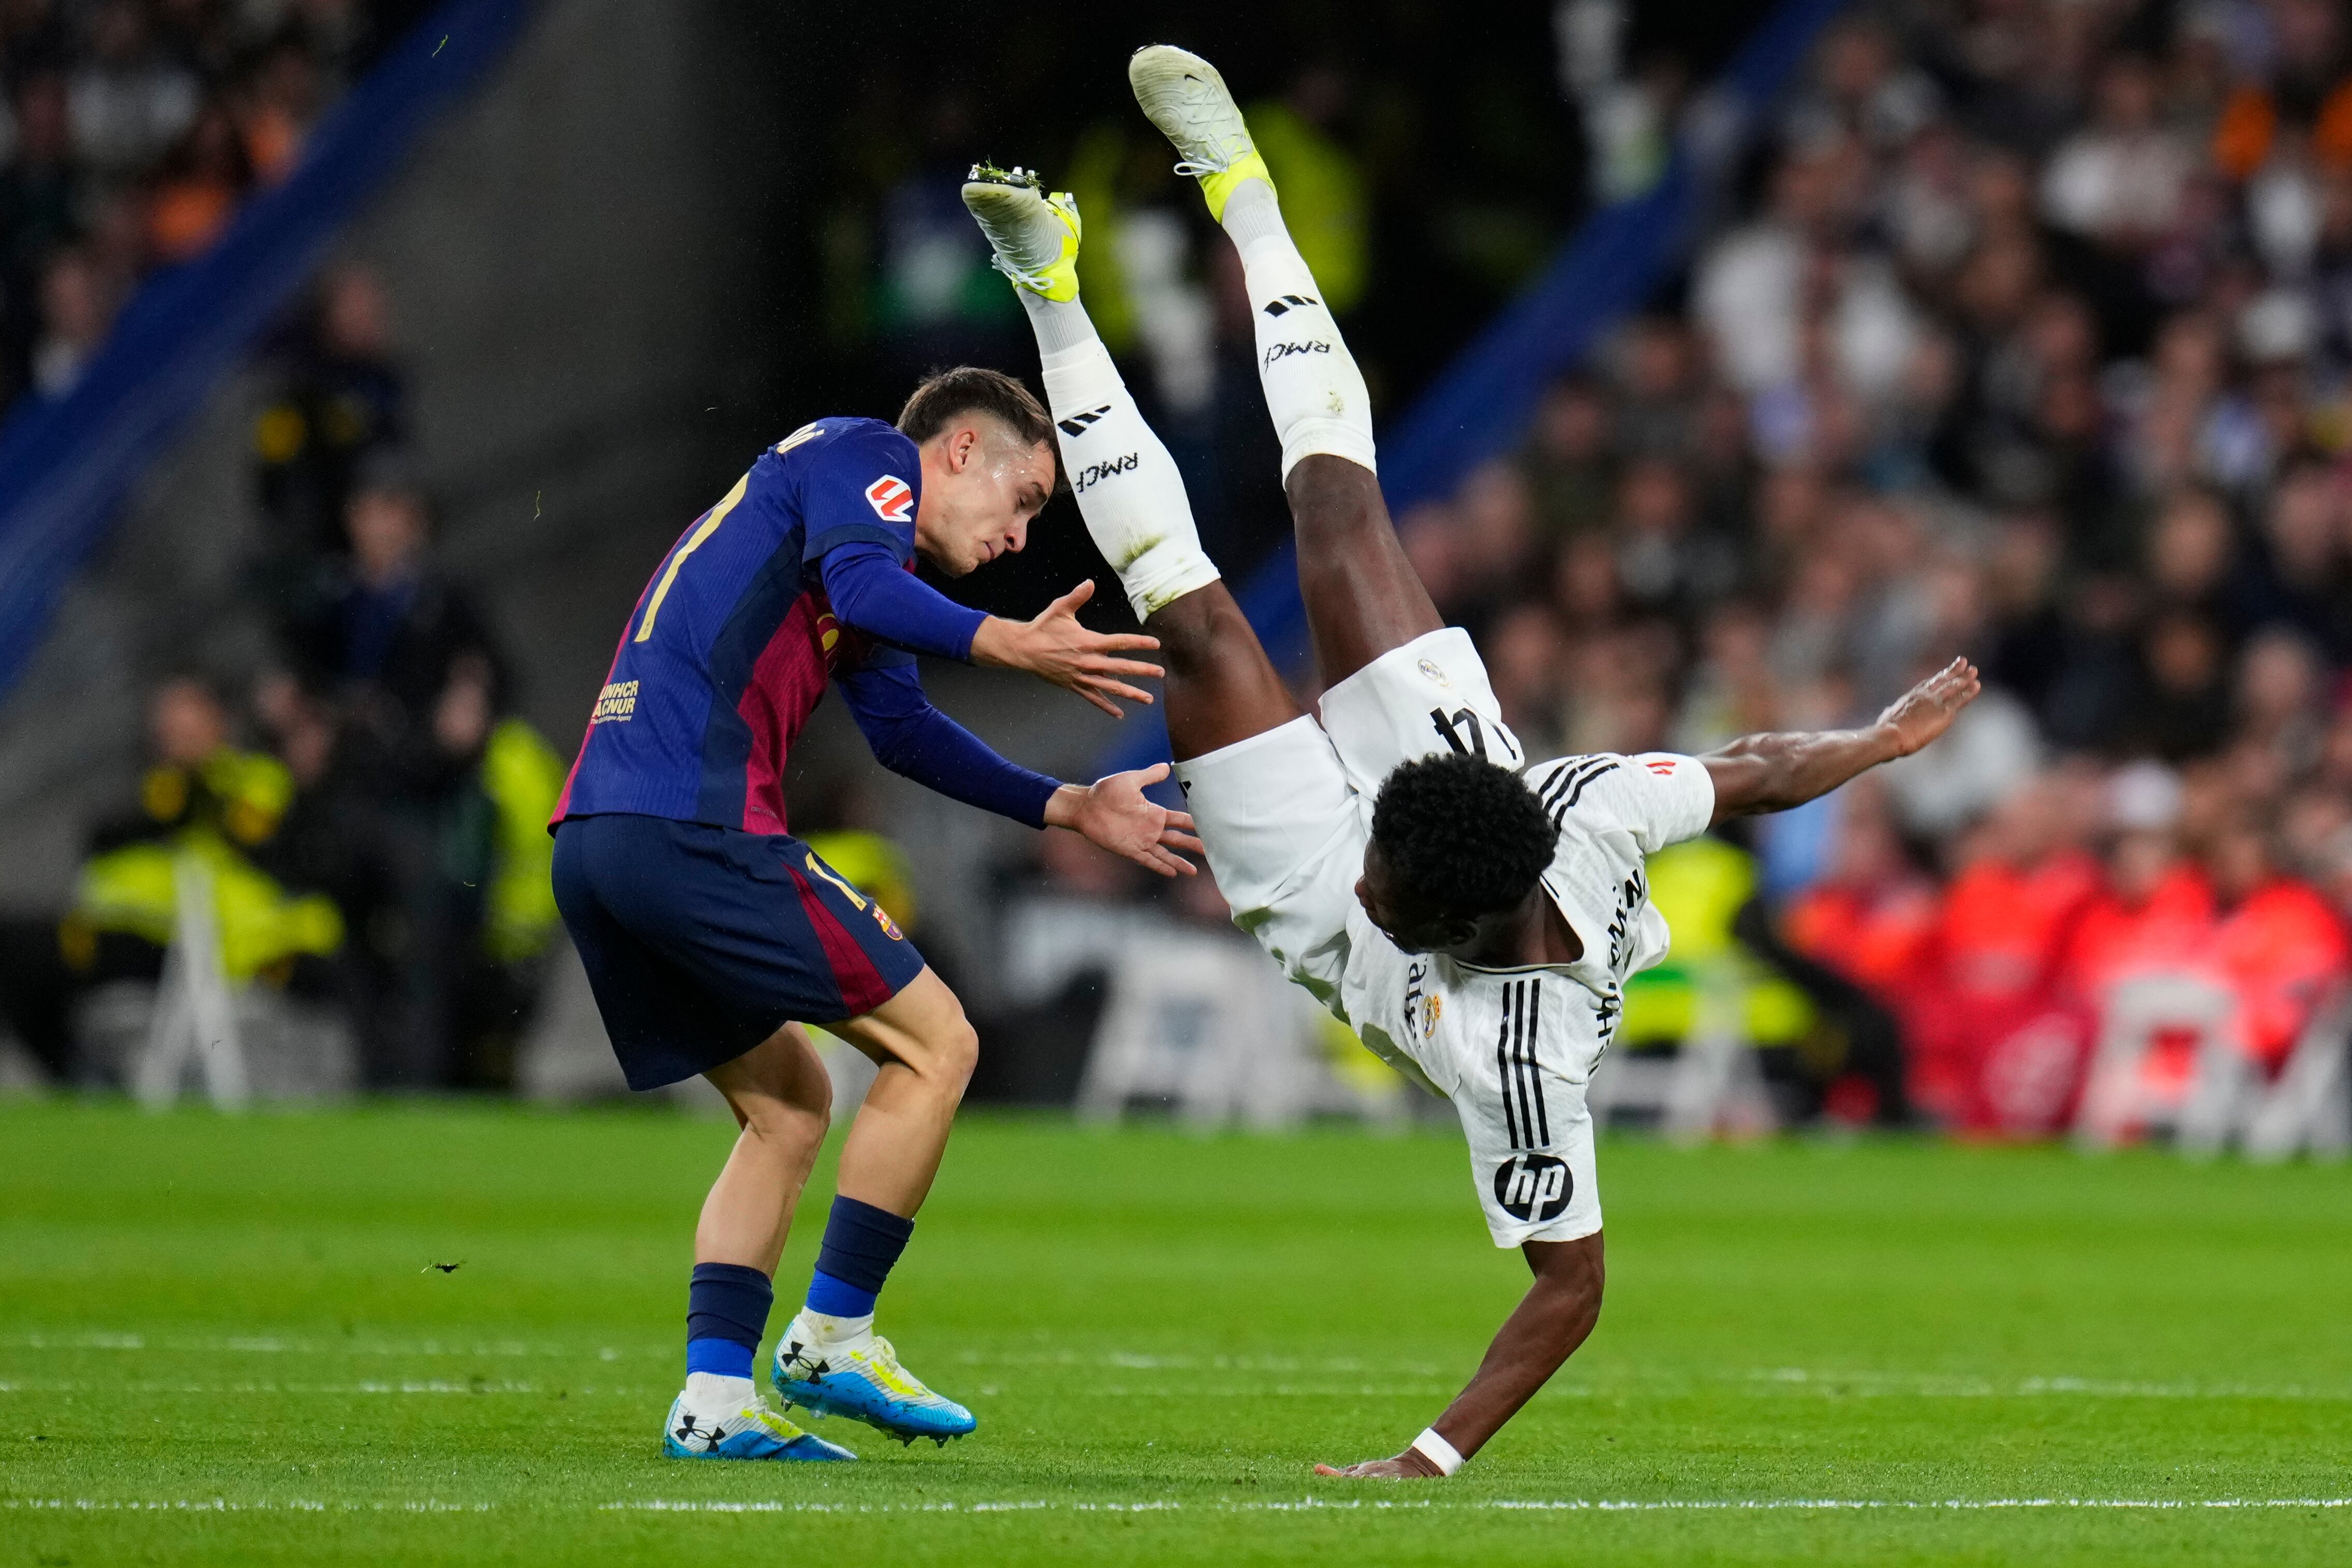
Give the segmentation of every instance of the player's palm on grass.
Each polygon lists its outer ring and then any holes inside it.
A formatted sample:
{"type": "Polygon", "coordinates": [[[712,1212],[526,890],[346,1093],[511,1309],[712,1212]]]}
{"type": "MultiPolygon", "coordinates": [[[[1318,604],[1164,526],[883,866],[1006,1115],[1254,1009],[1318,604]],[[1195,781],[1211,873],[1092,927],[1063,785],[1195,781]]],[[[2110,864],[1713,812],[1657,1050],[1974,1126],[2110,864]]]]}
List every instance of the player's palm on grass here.
{"type": "Polygon", "coordinates": [[[1902,755],[1912,755],[1946,733],[1959,712],[1980,692],[1979,671],[1964,658],[1958,659],[1914,686],[1882,713],[1878,723],[1894,730],[1902,755]]]}
{"type": "Polygon", "coordinates": [[[1342,1468],[1318,1463],[1313,1472],[1319,1477],[1347,1479],[1439,1479],[1442,1474],[1416,1451],[1409,1449],[1406,1453],[1396,1458],[1363,1461],[1342,1468]]]}

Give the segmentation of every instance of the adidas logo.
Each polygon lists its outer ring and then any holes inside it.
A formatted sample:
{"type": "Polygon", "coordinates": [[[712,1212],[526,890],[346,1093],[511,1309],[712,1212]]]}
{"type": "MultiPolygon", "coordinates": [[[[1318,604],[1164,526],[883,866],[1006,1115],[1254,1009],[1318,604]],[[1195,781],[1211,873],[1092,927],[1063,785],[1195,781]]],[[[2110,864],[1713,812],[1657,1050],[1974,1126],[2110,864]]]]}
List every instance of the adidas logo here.
{"type": "Polygon", "coordinates": [[[1279,318],[1294,308],[1318,305],[1319,301],[1311,297],[1292,294],[1279,297],[1268,302],[1263,308],[1265,313],[1270,316],[1279,318]]]}
{"type": "Polygon", "coordinates": [[[1073,438],[1083,435],[1088,428],[1110,412],[1112,405],[1108,404],[1057,421],[1058,428],[1073,438]]]}

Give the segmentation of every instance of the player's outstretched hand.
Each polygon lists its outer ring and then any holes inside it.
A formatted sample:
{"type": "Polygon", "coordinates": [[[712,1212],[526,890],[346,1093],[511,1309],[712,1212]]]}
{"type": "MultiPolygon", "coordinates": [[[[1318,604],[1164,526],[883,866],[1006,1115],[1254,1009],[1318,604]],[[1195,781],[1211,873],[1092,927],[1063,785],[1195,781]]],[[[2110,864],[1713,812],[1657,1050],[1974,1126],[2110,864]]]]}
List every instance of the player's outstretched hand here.
{"type": "Polygon", "coordinates": [[[1094,594],[1092,580],[1082,582],[1026,623],[992,616],[982,623],[971,644],[972,662],[1022,670],[1076,693],[1114,717],[1125,716],[1114,696],[1150,705],[1152,695],[1120,677],[1158,677],[1163,673],[1157,664],[1113,656],[1120,653],[1157,649],[1159,639],[1146,634],[1095,632],[1079,622],[1076,612],[1094,594]]]}
{"type": "Polygon", "coordinates": [[[1980,692],[1979,671],[1964,658],[1958,659],[1919,683],[1886,708],[1879,718],[1879,726],[1892,731],[1900,757],[1914,754],[1946,732],[1958,713],[1980,692]]]}
{"type": "Polygon", "coordinates": [[[1313,1472],[1319,1477],[1354,1479],[1442,1479],[1443,1472],[1415,1448],[1409,1449],[1393,1458],[1370,1460],[1341,1468],[1318,1463],[1313,1472]]]}
{"type": "Polygon", "coordinates": [[[1176,851],[1202,853],[1204,848],[1193,833],[1195,824],[1189,814],[1160,806],[1142,792],[1169,776],[1170,765],[1162,763],[1149,768],[1110,775],[1087,787],[1066,785],[1046,802],[1045,821],[1048,827],[1064,827],[1078,832],[1098,846],[1167,876],[1197,874],[1197,867],[1176,851]]]}

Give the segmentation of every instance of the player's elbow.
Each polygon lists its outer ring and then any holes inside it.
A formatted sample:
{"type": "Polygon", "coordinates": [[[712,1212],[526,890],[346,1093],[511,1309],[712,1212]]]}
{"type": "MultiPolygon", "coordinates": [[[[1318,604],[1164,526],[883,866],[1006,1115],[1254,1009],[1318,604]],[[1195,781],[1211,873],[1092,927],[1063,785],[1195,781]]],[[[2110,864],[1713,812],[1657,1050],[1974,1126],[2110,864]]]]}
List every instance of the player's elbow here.
{"type": "Polygon", "coordinates": [[[1536,1290],[1544,1301],[1546,1322],[1555,1336],[1570,1351],[1590,1333],[1600,1314],[1605,1286],[1605,1265],[1598,1236],[1547,1247],[1536,1260],[1536,1290]]]}
{"type": "Polygon", "coordinates": [[[916,736],[920,724],[893,716],[875,716],[860,726],[876,761],[895,773],[905,775],[915,766],[921,748],[916,736]]]}
{"type": "Polygon", "coordinates": [[[1564,1333],[1579,1343],[1588,1333],[1600,1316],[1605,1291],[1605,1275],[1597,1255],[1561,1282],[1560,1289],[1564,1333]]]}

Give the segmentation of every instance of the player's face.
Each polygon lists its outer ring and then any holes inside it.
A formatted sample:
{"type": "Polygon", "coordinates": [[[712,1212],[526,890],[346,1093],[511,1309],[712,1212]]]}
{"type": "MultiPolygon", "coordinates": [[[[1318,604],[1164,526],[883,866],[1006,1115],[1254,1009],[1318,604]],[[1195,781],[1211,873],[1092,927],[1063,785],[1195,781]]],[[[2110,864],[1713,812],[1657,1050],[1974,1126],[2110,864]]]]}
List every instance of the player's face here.
{"type": "Polygon", "coordinates": [[[1024,547],[1029,526],[1051,494],[1055,474],[1054,452],[1046,443],[1025,444],[1012,432],[985,418],[943,433],[936,461],[928,461],[916,524],[918,549],[944,573],[958,577],[1024,547]]]}
{"type": "Polygon", "coordinates": [[[1376,841],[1367,844],[1362,874],[1355,886],[1358,898],[1370,921],[1402,950],[1411,953],[1438,952],[1464,946],[1476,936],[1476,922],[1430,908],[1399,886],[1376,841]]]}

